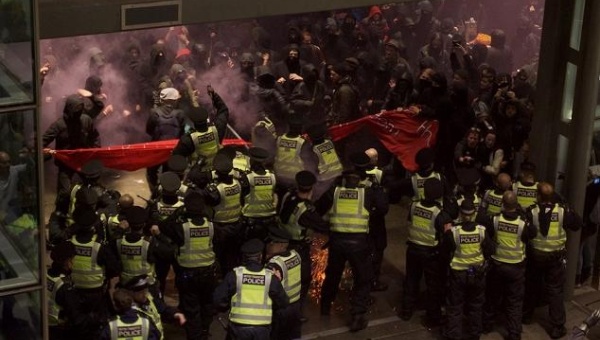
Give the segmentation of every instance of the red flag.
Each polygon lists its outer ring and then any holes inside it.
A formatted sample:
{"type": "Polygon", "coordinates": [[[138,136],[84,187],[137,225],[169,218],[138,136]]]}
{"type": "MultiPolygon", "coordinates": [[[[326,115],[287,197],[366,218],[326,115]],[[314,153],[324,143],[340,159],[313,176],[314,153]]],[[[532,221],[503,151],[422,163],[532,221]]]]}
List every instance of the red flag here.
{"type": "MultiPolygon", "coordinates": [[[[119,170],[134,171],[139,169],[158,165],[167,161],[178,141],[177,139],[144,143],[113,146],[101,148],[82,149],[70,150],[57,150],[53,156],[64,163],[68,166],[78,171],[82,165],[90,160],[95,159],[101,160],[106,167],[119,170]]],[[[225,139],[222,145],[245,145],[248,143],[240,139],[225,139]]]]}
{"type": "Polygon", "coordinates": [[[435,145],[438,128],[438,121],[425,119],[415,115],[410,111],[406,110],[404,111],[386,111],[378,114],[366,116],[351,122],[331,127],[329,131],[334,141],[342,139],[362,128],[366,126],[372,131],[389,151],[396,155],[406,169],[410,171],[415,171],[419,168],[415,162],[415,156],[418,151],[425,147],[431,147],[435,145]]]}

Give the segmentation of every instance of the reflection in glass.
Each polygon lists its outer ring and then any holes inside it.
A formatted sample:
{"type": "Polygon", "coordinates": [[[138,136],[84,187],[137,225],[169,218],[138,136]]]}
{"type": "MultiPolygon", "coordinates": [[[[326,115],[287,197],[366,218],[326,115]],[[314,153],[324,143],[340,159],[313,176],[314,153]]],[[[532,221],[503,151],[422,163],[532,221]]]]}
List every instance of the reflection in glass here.
{"type": "Polygon", "coordinates": [[[0,290],[26,285],[34,284],[39,282],[39,243],[37,193],[38,182],[35,153],[34,115],[33,111],[0,114],[0,290]]]}
{"type": "Polygon", "coordinates": [[[32,51],[32,44],[31,1],[16,0],[0,1],[0,106],[29,103],[33,102],[33,69],[34,61],[32,51]]]}
{"type": "Polygon", "coordinates": [[[562,118],[562,120],[567,122],[571,120],[573,112],[573,100],[575,91],[575,87],[577,74],[577,66],[569,61],[567,64],[563,93],[562,118]]]}
{"type": "Polygon", "coordinates": [[[39,291],[6,296],[0,298],[0,303],[2,306],[2,311],[0,325],[0,340],[9,339],[29,339],[33,340],[42,338],[41,321],[41,304],[39,291]]]}

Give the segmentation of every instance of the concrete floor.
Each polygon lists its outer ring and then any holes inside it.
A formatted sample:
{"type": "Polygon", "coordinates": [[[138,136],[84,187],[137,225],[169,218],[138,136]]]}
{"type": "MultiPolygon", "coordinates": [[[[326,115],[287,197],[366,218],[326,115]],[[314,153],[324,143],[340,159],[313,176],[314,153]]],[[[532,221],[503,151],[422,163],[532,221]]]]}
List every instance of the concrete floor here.
{"type": "MultiPolygon", "coordinates": [[[[386,292],[373,293],[374,302],[368,315],[370,321],[368,329],[353,334],[348,332],[347,324],[349,320],[347,291],[341,290],[330,317],[320,317],[318,302],[311,298],[305,308],[304,314],[310,319],[303,326],[304,339],[439,339],[439,330],[429,331],[420,323],[425,311],[418,311],[408,323],[396,317],[395,309],[400,302],[401,290],[405,265],[404,260],[406,247],[407,227],[406,223],[408,200],[392,206],[386,220],[388,231],[388,242],[381,279],[390,285],[386,292]]],[[[129,193],[135,198],[136,204],[144,206],[144,201],[136,196],[149,197],[144,170],[133,172],[122,172],[117,180],[103,175],[102,182],[108,188],[116,189],[122,193],[129,193]]],[[[570,329],[584,320],[590,311],[600,307],[600,293],[587,286],[577,291],[574,301],[567,303],[567,328],[570,329]]],[[[536,323],[524,326],[523,339],[549,339],[543,328],[547,321],[547,308],[540,308],[537,312],[536,323]]],[[[46,188],[44,200],[44,207],[46,219],[53,208],[55,181],[53,164],[46,162],[46,188]]],[[[170,274],[167,285],[166,302],[171,305],[177,306],[178,295],[174,287],[174,276],[170,274]]],[[[182,329],[176,326],[166,325],[166,339],[186,339],[182,329]]],[[[211,327],[212,339],[223,339],[225,335],[222,324],[215,319],[211,327]]],[[[493,332],[482,337],[482,339],[502,339],[502,329],[498,328],[493,332]]],[[[600,339],[600,330],[591,333],[590,339],[600,339]]],[[[224,321],[228,318],[223,314],[218,316],[224,321]]]]}

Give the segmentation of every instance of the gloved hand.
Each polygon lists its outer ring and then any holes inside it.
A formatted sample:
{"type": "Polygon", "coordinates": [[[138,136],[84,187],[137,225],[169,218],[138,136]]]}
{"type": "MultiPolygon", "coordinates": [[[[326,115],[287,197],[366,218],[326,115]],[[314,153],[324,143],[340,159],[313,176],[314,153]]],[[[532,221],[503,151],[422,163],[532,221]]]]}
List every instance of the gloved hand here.
{"type": "Polygon", "coordinates": [[[590,328],[596,325],[600,319],[600,309],[597,309],[583,322],[590,327],[590,328]]]}

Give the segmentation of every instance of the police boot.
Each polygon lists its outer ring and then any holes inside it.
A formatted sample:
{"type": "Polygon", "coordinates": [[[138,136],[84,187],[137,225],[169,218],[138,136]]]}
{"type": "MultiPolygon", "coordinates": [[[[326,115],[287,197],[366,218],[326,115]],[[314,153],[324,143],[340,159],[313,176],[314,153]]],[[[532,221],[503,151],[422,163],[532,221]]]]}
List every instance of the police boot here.
{"type": "Polygon", "coordinates": [[[549,332],[549,336],[553,339],[557,339],[561,338],[565,335],[567,334],[567,329],[563,326],[553,326],[549,332]]]}
{"type": "Polygon", "coordinates": [[[368,324],[368,320],[366,318],[364,314],[357,314],[353,315],[352,320],[350,327],[350,332],[357,332],[366,328],[367,328],[368,324]]]}

